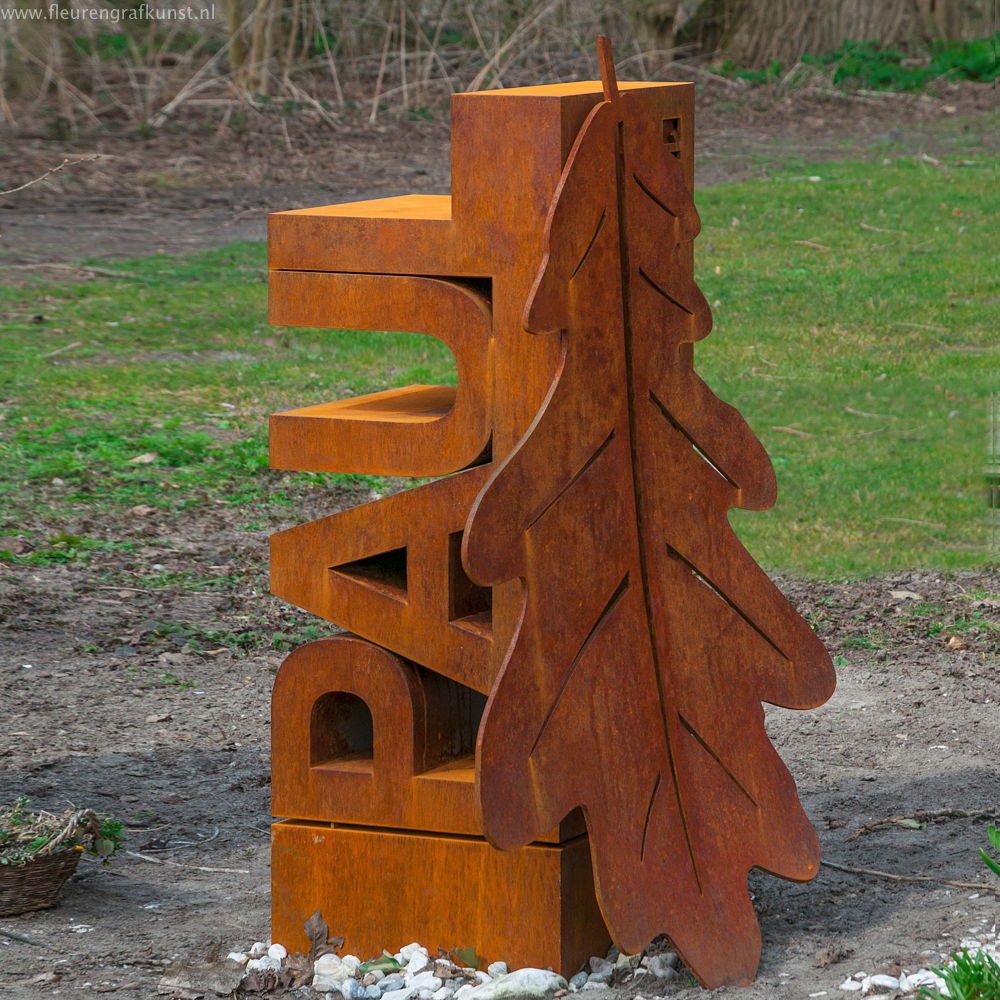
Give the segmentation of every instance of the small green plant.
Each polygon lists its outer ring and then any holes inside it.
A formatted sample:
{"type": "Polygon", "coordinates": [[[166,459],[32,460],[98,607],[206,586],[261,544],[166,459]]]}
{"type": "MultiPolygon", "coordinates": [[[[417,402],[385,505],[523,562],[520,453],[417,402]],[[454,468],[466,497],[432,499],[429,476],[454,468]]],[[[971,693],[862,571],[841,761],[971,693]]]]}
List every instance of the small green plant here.
{"type": "Polygon", "coordinates": [[[934,970],[944,981],[945,992],[922,987],[918,996],[927,1000],[996,1000],[1000,995],[1000,964],[989,955],[981,951],[971,954],[964,948],[960,953],[952,954],[950,963],[934,970]]]}
{"type": "Polygon", "coordinates": [[[122,845],[122,823],[105,815],[99,815],[91,810],[76,810],[71,807],[61,814],[55,814],[42,810],[29,810],[29,798],[20,795],[12,804],[0,809],[0,865],[22,866],[35,858],[46,857],[56,852],[71,849],[92,854],[107,861],[122,845]]]}
{"type": "Polygon", "coordinates": [[[175,686],[184,689],[194,688],[197,682],[188,678],[181,678],[171,672],[166,672],[159,675],[163,684],[169,686],[175,686]]]}
{"type": "Polygon", "coordinates": [[[762,86],[781,83],[795,87],[809,81],[811,71],[820,71],[829,75],[834,86],[845,90],[864,89],[871,90],[920,91],[934,80],[942,78],[987,82],[995,80],[1000,74],[998,55],[999,33],[991,37],[955,42],[935,42],[922,58],[912,58],[898,48],[875,41],[846,40],[834,49],[823,54],[805,53],[801,59],[802,66],[787,72],[781,63],[776,61],[761,69],[740,67],[728,59],[716,71],[726,78],[743,80],[755,86],[762,86]]]}
{"type": "MultiPolygon", "coordinates": [[[[988,837],[991,847],[1000,854],[1000,829],[991,824],[988,828],[988,837]]],[[[1000,878],[1000,863],[989,855],[985,849],[981,848],[980,852],[983,860],[990,869],[1000,878]]]]}

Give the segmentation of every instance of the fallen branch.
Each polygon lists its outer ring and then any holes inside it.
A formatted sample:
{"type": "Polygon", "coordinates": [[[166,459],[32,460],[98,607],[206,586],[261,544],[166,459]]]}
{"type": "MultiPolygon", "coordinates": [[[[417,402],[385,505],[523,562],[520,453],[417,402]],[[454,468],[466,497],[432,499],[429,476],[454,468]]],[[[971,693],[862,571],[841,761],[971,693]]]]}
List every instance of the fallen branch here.
{"type": "Polygon", "coordinates": [[[0,935],[8,938],[14,940],[35,946],[52,950],[56,950],[51,946],[42,942],[18,934],[4,929],[0,929],[0,935]]]}
{"type": "Polygon", "coordinates": [[[897,516],[881,516],[876,519],[879,520],[888,521],[942,529],[947,526],[943,523],[897,516]]]}
{"type": "Polygon", "coordinates": [[[966,818],[980,820],[994,818],[1000,810],[994,808],[974,812],[952,809],[929,811],[921,811],[903,816],[886,817],[872,822],[861,827],[848,837],[844,842],[852,842],[867,833],[886,825],[897,824],[905,820],[915,820],[921,822],[928,822],[940,819],[951,819],[966,818]]]}
{"type": "Polygon", "coordinates": [[[38,262],[34,263],[7,265],[13,267],[23,269],[55,269],[85,272],[125,280],[131,280],[143,282],[148,280],[137,276],[100,267],[85,265],[75,265],[53,262],[38,262]]]}
{"type": "Polygon", "coordinates": [[[811,433],[803,431],[793,427],[787,426],[774,426],[770,429],[777,431],[808,438],[813,436],[811,433]]]}
{"type": "Polygon", "coordinates": [[[831,248],[817,242],[809,240],[796,240],[792,242],[796,245],[804,246],[814,248],[823,251],[828,252],[831,248]]]}
{"type": "Polygon", "coordinates": [[[187,869],[210,873],[250,874],[249,870],[225,868],[215,868],[184,864],[164,859],[154,858],[137,852],[129,851],[124,851],[125,854],[150,863],[166,865],[187,869]]]}
{"type": "Polygon", "coordinates": [[[81,346],[83,342],[77,341],[38,356],[41,359],[50,358],[69,351],[81,346]]]}
{"type": "Polygon", "coordinates": [[[959,882],[928,876],[907,876],[876,870],[849,867],[825,860],[821,860],[820,864],[825,867],[846,873],[883,878],[901,882],[930,882],[960,888],[966,888],[994,894],[1000,896],[1000,889],[984,884],[959,882]]]}
{"type": "Polygon", "coordinates": [[[852,415],[869,418],[882,418],[897,419],[894,415],[886,414],[878,414],[855,409],[849,406],[844,406],[844,412],[852,415]]]}
{"type": "Polygon", "coordinates": [[[922,329],[938,332],[949,332],[949,328],[940,326],[917,323],[907,322],[889,321],[888,325],[892,325],[922,329]]]}
{"type": "Polygon", "coordinates": [[[863,222],[860,223],[860,228],[873,232],[888,233],[901,233],[905,235],[909,233],[906,231],[877,227],[863,222]]]}
{"type": "Polygon", "coordinates": [[[13,194],[23,190],[46,179],[53,174],[67,167],[96,160],[102,158],[104,154],[92,154],[73,160],[67,158],[60,164],[47,170],[41,175],[17,187],[10,189],[0,191],[0,196],[13,194]]]}

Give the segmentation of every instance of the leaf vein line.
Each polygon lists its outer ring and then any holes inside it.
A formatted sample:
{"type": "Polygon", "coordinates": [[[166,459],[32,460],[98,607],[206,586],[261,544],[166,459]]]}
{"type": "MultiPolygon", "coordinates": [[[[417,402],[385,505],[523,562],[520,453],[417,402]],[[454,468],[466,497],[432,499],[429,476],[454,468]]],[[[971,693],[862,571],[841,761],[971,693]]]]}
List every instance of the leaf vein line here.
{"type": "Polygon", "coordinates": [[[687,307],[667,292],[648,275],[642,267],[639,267],[638,272],[641,278],[657,293],[682,311],[691,316],[695,315],[694,310],[687,307]]]}
{"type": "Polygon", "coordinates": [[[643,192],[657,205],[664,211],[673,218],[677,218],[678,214],[662,201],[639,177],[634,171],[632,175],[634,181],[643,192]]]}
{"type": "MultiPolygon", "coordinates": [[[[628,390],[627,395],[629,415],[629,445],[632,467],[632,493],[639,539],[644,538],[646,531],[641,481],[636,472],[639,464],[636,419],[637,402],[635,388],[636,382],[633,353],[634,341],[631,312],[631,269],[629,249],[626,233],[629,218],[624,136],[624,122],[619,120],[616,141],[616,178],[622,315],[628,390]]],[[[638,551],[643,599],[649,624],[650,655],[655,678],[666,752],[673,785],[673,791],[681,821],[693,875],[700,894],[703,888],[672,746],[672,729],[669,717],[664,688],[672,685],[670,677],[660,664],[656,628],[650,584],[650,574],[645,545],[640,542],[638,551]]],[[[657,291],[665,295],[645,274],[639,265],[639,274],[657,291]]]]}
{"type": "Polygon", "coordinates": [[[567,669],[559,688],[539,729],[528,756],[533,756],[565,692],[574,673],[581,662],[586,652],[629,588],[629,573],[626,572],[581,645],[572,662],[567,669]]]}
{"type": "Polygon", "coordinates": [[[691,562],[667,543],[666,548],[670,556],[684,566],[698,579],[721,600],[726,604],[783,659],[788,661],[789,657],[760,626],[755,623],[741,608],[691,562]]]}
{"type": "Polygon", "coordinates": [[[613,428],[606,438],[561,490],[556,493],[529,522],[525,530],[531,529],[544,515],[557,502],[575,485],[607,449],[615,437],[615,431],[613,428]]]}
{"type": "Polygon", "coordinates": [[[750,792],[723,761],[719,755],[704,739],[688,721],[684,716],[678,713],[678,719],[684,727],[706,752],[710,755],[729,778],[755,807],[759,809],[759,804],[750,792]]]}
{"type": "Polygon", "coordinates": [[[675,419],[662,401],[650,389],[649,398],[660,411],[662,415],[673,428],[681,433],[691,446],[703,459],[709,465],[725,480],[736,489],[740,489],[740,485],[722,469],[691,435],[681,423],[675,419]]]}
{"type": "Polygon", "coordinates": [[[658,772],[655,779],[652,791],[647,808],[644,822],[640,853],[640,863],[644,860],[646,845],[654,804],[661,784],[662,773],[658,772]]]}

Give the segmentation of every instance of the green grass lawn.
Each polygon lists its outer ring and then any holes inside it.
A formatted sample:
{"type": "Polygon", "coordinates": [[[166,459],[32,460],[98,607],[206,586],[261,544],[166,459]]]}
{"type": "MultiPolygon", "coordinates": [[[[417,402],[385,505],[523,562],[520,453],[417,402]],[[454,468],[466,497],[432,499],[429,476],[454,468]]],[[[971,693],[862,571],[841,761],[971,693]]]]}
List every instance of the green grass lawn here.
{"type": "MultiPolygon", "coordinates": [[[[735,512],[732,519],[751,550],[769,570],[824,577],[858,576],[898,569],[982,567],[988,560],[984,498],[988,397],[1000,391],[1000,264],[998,163],[984,159],[970,164],[906,159],[878,164],[835,162],[699,192],[704,231],[696,244],[698,279],[715,311],[716,331],[696,348],[697,368],[719,395],[740,408],[768,448],[779,476],[780,498],[772,512],[735,512]]],[[[49,552],[84,509],[112,516],[132,504],[185,510],[218,501],[269,508],[284,502],[291,479],[327,482],[331,477],[267,472],[266,416],[271,411],[413,382],[453,382],[451,355],[436,340],[416,335],[289,330],[265,325],[264,247],[246,244],[180,258],[164,256],[97,265],[119,275],[76,284],[0,288],[0,389],[5,404],[0,432],[0,532],[11,536],[35,521],[51,531],[49,552]]]]}

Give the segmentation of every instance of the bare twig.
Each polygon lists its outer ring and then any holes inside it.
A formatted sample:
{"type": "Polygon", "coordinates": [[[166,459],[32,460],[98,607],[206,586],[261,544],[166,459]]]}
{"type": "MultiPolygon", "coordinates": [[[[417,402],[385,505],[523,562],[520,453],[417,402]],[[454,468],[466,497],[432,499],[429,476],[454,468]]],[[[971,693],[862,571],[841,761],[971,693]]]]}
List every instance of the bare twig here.
{"type": "Polygon", "coordinates": [[[977,820],[990,819],[996,816],[1000,810],[996,807],[975,812],[953,809],[930,811],[920,811],[909,815],[887,817],[874,821],[861,827],[852,834],[846,838],[845,842],[851,842],[866,834],[886,825],[897,824],[905,820],[915,820],[921,822],[927,822],[942,819],[952,819],[965,818],[977,820]]]}
{"type": "Polygon", "coordinates": [[[50,168],[39,176],[17,187],[0,191],[0,196],[16,193],[25,189],[46,179],[50,176],[70,166],[103,158],[103,154],[97,153],[74,159],[65,158],[62,163],[50,168]]]}
{"type": "Polygon", "coordinates": [[[859,224],[862,229],[874,232],[887,233],[901,233],[905,235],[908,235],[907,231],[883,228],[874,226],[862,222],[859,224]]]}
{"type": "Polygon", "coordinates": [[[258,208],[256,209],[247,209],[237,213],[227,221],[216,226],[211,227],[202,230],[192,231],[192,235],[206,235],[227,228],[236,223],[244,218],[272,211],[268,208],[258,208]]]}
{"type": "Polygon", "coordinates": [[[921,526],[931,527],[939,529],[943,529],[947,526],[943,523],[895,516],[881,516],[876,519],[880,520],[911,524],[921,526]]]}
{"type": "Polygon", "coordinates": [[[890,321],[888,325],[902,326],[928,330],[938,332],[949,332],[949,329],[945,327],[926,324],[908,322],[894,321],[890,321]]]}
{"type": "Polygon", "coordinates": [[[810,432],[806,432],[790,426],[774,426],[770,429],[798,436],[807,438],[813,436],[810,432]]]}
{"type": "Polygon", "coordinates": [[[478,91],[488,76],[492,73],[498,82],[503,68],[500,64],[502,59],[510,49],[520,41],[555,5],[554,1],[542,5],[529,17],[520,22],[494,54],[479,71],[469,85],[468,91],[478,91]]]}
{"type": "Polygon", "coordinates": [[[147,862],[165,865],[204,872],[215,873],[250,874],[249,870],[225,868],[217,868],[183,864],[165,859],[154,858],[137,852],[129,851],[123,852],[128,855],[147,862]]]}
{"type": "Polygon", "coordinates": [[[825,867],[845,873],[876,877],[903,882],[930,882],[960,888],[967,888],[989,893],[1000,896],[1000,890],[987,884],[959,882],[928,876],[907,876],[875,870],[849,867],[825,860],[821,860],[820,864],[825,867]]]}
{"type": "Polygon", "coordinates": [[[858,410],[848,406],[845,406],[843,411],[849,414],[862,417],[871,418],[893,419],[897,419],[894,415],[888,414],[879,414],[858,410]]]}
{"type": "Polygon", "coordinates": [[[795,245],[805,246],[817,249],[823,251],[829,251],[831,248],[814,241],[808,240],[798,240],[793,241],[795,245]]]}
{"type": "Polygon", "coordinates": [[[55,269],[86,272],[113,278],[143,282],[148,280],[137,276],[100,267],[84,265],[73,265],[55,262],[39,262],[24,264],[13,264],[7,266],[23,269],[55,269]]]}
{"type": "Polygon", "coordinates": [[[25,936],[0,928],[0,935],[10,939],[19,941],[27,944],[52,950],[56,950],[52,946],[25,936]]]}
{"type": "Polygon", "coordinates": [[[69,351],[81,346],[83,342],[77,341],[43,354],[39,355],[40,359],[50,358],[69,351]]]}

